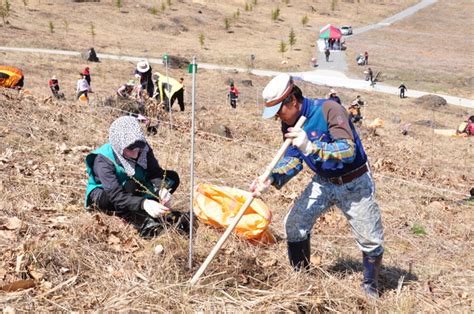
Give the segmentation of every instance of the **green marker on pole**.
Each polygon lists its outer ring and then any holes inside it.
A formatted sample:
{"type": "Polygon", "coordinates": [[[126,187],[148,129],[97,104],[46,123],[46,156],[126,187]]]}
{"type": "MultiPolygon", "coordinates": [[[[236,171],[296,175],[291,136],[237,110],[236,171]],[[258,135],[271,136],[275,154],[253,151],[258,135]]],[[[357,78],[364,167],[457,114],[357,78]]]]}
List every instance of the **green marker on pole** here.
{"type": "Polygon", "coordinates": [[[164,54],[163,57],[163,61],[168,61],[168,54],[164,54]]]}
{"type": "Polygon", "coordinates": [[[188,65],[188,73],[193,73],[193,66],[194,68],[194,73],[197,73],[197,64],[192,64],[192,63],[188,65]]]}

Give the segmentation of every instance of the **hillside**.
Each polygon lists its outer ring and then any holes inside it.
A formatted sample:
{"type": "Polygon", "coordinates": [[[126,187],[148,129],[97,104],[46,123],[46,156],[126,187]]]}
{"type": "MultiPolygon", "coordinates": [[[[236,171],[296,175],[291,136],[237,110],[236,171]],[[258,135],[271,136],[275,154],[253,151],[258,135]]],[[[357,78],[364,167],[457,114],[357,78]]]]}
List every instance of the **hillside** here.
{"type": "MultiPolygon", "coordinates": [[[[312,236],[312,270],[308,273],[294,273],[288,265],[282,218],[312,175],[307,169],[280,191],[272,190],[262,198],[274,213],[271,228],[278,240],[273,246],[255,246],[232,236],[209,267],[199,287],[191,289],[186,284],[223,233],[200,223],[194,242],[193,269],[188,269],[188,240],[172,232],[153,240],[144,240],[119,219],[102,214],[86,212],[82,206],[86,180],[84,159],[88,152],[104,143],[111,122],[123,113],[104,104],[106,98],[114,94],[117,87],[130,78],[135,64],[106,60],[94,65],[75,58],[29,54],[0,53],[2,62],[22,67],[27,75],[26,94],[0,88],[0,287],[19,279],[35,279],[36,287],[16,292],[0,291],[0,309],[17,312],[76,311],[263,311],[324,312],[328,311],[437,312],[468,312],[472,307],[472,268],[472,203],[464,202],[474,184],[472,161],[474,139],[435,136],[431,126],[453,129],[472,112],[453,106],[437,107],[415,104],[413,99],[342,89],[338,93],[346,105],[359,93],[366,102],[364,125],[359,130],[373,169],[386,235],[386,249],[381,277],[383,295],[379,301],[368,301],[359,288],[362,267],[358,250],[345,219],[336,207],[317,220],[312,236]],[[94,92],[90,108],[72,100],[77,73],[87,65],[91,67],[94,92]],[[60,102],[48,99],[47,79],[52,73],[60,77],[67,100],[60,102]],[[384,127],[372,133],[364,126],[376,118],[384,119],[384,127]],[[156,255],[154,248],[163,244],[164,252],[156,255]],[[409,123],[408,135],[402,135],[401,131],[409,123]]],[[[44,1],[31,1],[25,11],[14,9],[11,25],[20,28],[0,38],[0,45],[56,48],[77,50],[89,46],[85,15],[97,21],[96,47],[102,52],[118,53],[116,42],[121,42],[121,53],[160,57],[164,51],[189,57],[196,53],[202,62],[244,64],[246,56],[257,49],[257,67],[282,69],[276,43],[281,39],[274,28],[283,29],[286,37],[290,9],[294,11],[295,26],[308,7],[326,4],[327,8],[313,15],[338,22],[348,18],[339,11],[345,7],[356,10],[348,1],[337,1],[340,8],[333,14],[325,1],[299,1],[282,10],[283,20],[273,25],[268,15],[277,1],[258,1],[251,24],[241,21],[231,34],[221,30],[219,20],[243,7],[243,2],[174,1],[164,20],[146,11],[151,1],[126,2],[120,12],[110,2],[73,4],[59,1],[53,6],[44,1]],[[180,33],[173,42],[175,50],[162,48],[126,32],[133,27],[139,28],[148,23],[167,23],[178,16],[197,27],[206,22],[212,26],[205,36],[217,41],[201,51],[196,30],[180,33]],[[221,34],[245,39],[252,36],[238,36],[241,30],[253,35],[252,28],[256,29],[252,44],[239,42],[239,49],[219,40],[221,34]],[[68,16],[71,35],[65,36],[60,29],[61,18],[68,16]],[[265,29],[275,39],[271,50],[263,46],[265,29]],[[58,25],[56,35],[48,35],[47,22],[50,18],[58,25]],[[195,9],[213,13],[204,19],[195,9]]],[[[261,121],[262,100],[257,98],[268,79],[244,73],[232,73],[199,69],[197,81],[195,183],[206,182],[246,189],[255,176],[261,173],[281,144],[279,121],[261,121]],[[237,109],[233,111],[225,101],[227,82],[234,79],[242,94],[237,109]],[[215,124],[227,126],[232,135],[231,140],[209,133],[215,124]],[[253,86],[244,86],[241,80],[252,80],[253,86]]],[[[147,137],[163,167],[178,171],[183,181],[176,194],[174,208],[188,211],[190,176],[189,164],[191,114],[190,110],[191,78],[185,69],[169,71],[171,76],[186,78],[186,112],[173,111],[173,127],[169,128],[168,115],[161,113],[153,122],[158,124],[158,133],[147,137]]],[[[375,11],[367,21],[376,21],[415,1],[360,1],[375,11]]],[[[311,46],[298,46],[301,51],[288,52],[289,66],[306,66],[311,46]]],[[[320,97],[328,93],[329,88],[298,82],[306,96],[320,97]]],[[[172,39],[156,31],[156,40],[168,42],[172,39]]],[[[307,27],[316,32],[321,19],[307,27]]],[[[20,1],[11,1],[15,7],[23,6],[20,1]]],[[[163,66],[153,66],[156,71],[164,72],[163,66]]],[[[353,25],[367,22],[353,19],[353,25]]]]}

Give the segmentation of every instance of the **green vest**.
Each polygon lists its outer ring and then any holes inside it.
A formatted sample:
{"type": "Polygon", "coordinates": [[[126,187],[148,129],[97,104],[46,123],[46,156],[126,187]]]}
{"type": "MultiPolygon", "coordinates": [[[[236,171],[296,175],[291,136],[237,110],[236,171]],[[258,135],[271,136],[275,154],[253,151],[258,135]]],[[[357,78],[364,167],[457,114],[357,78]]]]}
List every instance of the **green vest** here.
{"type": "MultiPolygon", "coordinates": [[[[113,162],[118,181],[121,185],[125,184],[127,180],[132,179],[127,174],[122,166],[118,165],[115,159],[115,157],[110,143],[107,143],[95,150],[87,156],[85,160],[87,172],[89,177],[85,197],[85,207],[89,207],[88,199],[89,195],[94,188],[102,187],[102,184],[97,183],[94,178],[93,171],[93,167],[94,161],[97,155],[102,155],[106,157],[113,162]]],[[[153,196],[149,193],[154,191],[153,185],[147,178],[145,170],[140,166],[136,164],[135,170],[135,174],[133,177],[146,187],[149,191],[143,191],[144,197],[147,198],[153,198],[153,196]]]]}

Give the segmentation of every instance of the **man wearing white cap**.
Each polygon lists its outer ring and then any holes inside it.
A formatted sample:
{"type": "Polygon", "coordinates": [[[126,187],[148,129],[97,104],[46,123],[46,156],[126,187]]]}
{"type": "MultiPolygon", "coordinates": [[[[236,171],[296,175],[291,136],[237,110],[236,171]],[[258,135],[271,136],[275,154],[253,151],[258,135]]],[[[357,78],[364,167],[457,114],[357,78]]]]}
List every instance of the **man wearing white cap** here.
{"type": "Polygon", "coordinates": [[[334,203],[341,209],[348,220],[359,247],[363,253],[364,278],[361,286],[367,294],[373,297],[379,297],[378,282],[378,275],[381,265],[383,250],[383,230],[380,211],[374,196],[374,183],[367,162],[367,157],[357,133],[344,107],[329,99],[314,99],[304,98],[300,89],[295,85],[291,76],[287,74],[279,74],[268,83],[262,93],[265,103],[263,118],[278,117],[282,122],[282,129],[286,138],[292,139],[292,145],[272,171],[269,179],[256,178],[250,188],[257,197],[272,185],[279,189],[301,170],[305,162],[315,174],[311,181],[286,216],[285,225],[290,263],[296,270],[309,267],[311,230],[318,217],[334,203]],[[292,128],[301,116],[307,117],[303,129],[292,128]]]}
{"type": "Polygon", "coordinates": [[[335,89],[331,89],[329,93],[328,98],[330,100],[332,100],[338,103],[338,104],[342,104],[341,100],[337,94],[336,90],[335,89]]]}
{"type": "Polygon", "coordinates": [[[150,98],[153,97],[154,91],[154,86],[152,76],[152,69],[148,62],[145,60],[138,62],[135,71],[135,75],[139,77],[142,90],[146,90],[150,98]]]}

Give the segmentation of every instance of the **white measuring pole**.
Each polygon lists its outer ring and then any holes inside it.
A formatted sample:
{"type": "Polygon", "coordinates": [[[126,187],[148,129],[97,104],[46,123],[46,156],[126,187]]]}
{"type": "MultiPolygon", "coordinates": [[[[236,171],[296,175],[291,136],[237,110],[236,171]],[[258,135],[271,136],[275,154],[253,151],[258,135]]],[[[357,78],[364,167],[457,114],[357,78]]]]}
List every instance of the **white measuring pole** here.
{"type": "Polygon", "coordinates": [[[193,209],[194,187],[194,158],[195,136],[195,99],[196,77],[196,58],[197,57],[193,56],[191,67],[192,67],[192,108],[191,106],[192,114],[191,141],[191,153],[190,160],[191,158],[190,167],[190,207],[189,211],[190,215],[189,245],[189,259],[188,257],[189,265],[189,269],[192,269],[192,259],[193,237],[193,226],[194,220],[193,209]]]}
{"type": "Polygon", "coordinates": [[[163,92],[165,93],[165,95],[163,95],[163,100],[166,96],[168,99],[169,119],[170,123],[169,126],[171,130],[172,126],[172,120],[171,101],[171,90],[169,82],[168,68],[169,58],[168,54],[165,54],[166,58],[162,58],[165,63],[165,68],[167,80],[167,84],[166,88],[163,92]],[[168,91],[168,95],[166,95],[166,89],[168,91]]]}

